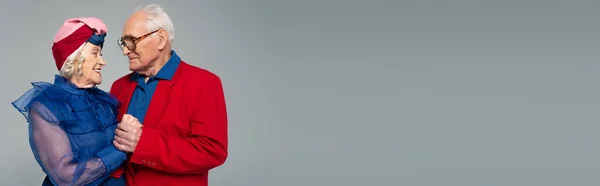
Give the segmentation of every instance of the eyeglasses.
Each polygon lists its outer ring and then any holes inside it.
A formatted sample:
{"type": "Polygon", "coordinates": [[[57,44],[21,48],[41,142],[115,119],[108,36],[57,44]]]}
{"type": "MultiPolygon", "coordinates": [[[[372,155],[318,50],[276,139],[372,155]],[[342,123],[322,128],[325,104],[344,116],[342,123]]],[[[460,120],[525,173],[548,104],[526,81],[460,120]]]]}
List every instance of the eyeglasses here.
{"type": "Polygon", "coordinates": [[[121,49],[122,50],[124,50],[123,46],[124,46],[130,51],[134,51],[136,48],[136,44],[143,39],[146,38],[152,34],[155,33],[161,29],[159,29],[154,31],[143,35],[139,37],[127,36],[122,37],[116,41],[121,49]]]}

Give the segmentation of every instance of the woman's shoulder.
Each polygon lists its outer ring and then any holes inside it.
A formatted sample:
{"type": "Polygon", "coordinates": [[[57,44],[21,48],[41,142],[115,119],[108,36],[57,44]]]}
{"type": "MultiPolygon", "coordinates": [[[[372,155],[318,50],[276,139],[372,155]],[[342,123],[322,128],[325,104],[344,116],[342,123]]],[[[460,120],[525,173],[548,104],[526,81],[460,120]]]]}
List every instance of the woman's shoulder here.
{"type": "Polygon", "coordinates": [[[76,114],[93,110],[91,107],[99,104],[105,107],[107,106],[114,110],[119,106],[118,100],[113,96],[97,87],[87,88],[79,88],[64,78],[56,75],[54,83],[41,81],[30,83],[33,87],[27,91],[16,100],[12,102],[12,105],[25,116],[29,110],[38,107],[49,111],[48,113],[56,116],[58,120],[62,120],[62,121],[74,119],[76,114]]]}
{"type": "Polygon", "coordinates": [[[38,93],[32,98],[32,101],[36,101],[41,103],[44,104],[51,104],[65,102],[70,98],[68,97],[73,97],[72,95],[73,93],[59,86],[46,82],[34,82],[36,83],[32,83],[33,87],[30,91],[33,90],[38,93]]]}
{"type": "Polygon", "coordinates": [[[16,100],[13,103],[13,105],[19,103],[23,105],[27,105],[31,102],[42,102],[43,105],[45,102],[49,102],[52,100],[58,100],[65,99],[67,92],[62,90],[56,86],[50,83],[46,82],[34,82],[30,84],[34,86],[28,90],[24,93],[16,100]]]}
{"type": "Polygon", "coordinates": [[[67,100],[68,92],[51,83],[45,82],[34,82],[31,83],[33,87],[28,90],[17,99],[11,103],[15,108],[25,116],[28,121],[28,113],[31,109],[35,109],[38,113],[43,115],[43,117],[52,122],[57,122],[62,120],[66,120],[71,117],[64,117],[70,107],[66,104],[67,100]]]}
{"type": "Polygon", "coordinates": [[[116,98],[104,91],[96,87],[92,88],[78,90],[63,86],[46,82],[35,82],[31,84],[34,86],[24,94],[22,95],[20,99],[24,98],[30,102],[38,102],[44,105],[56,105],[56,104],[68,106],[72,106],[77,107],[77,105],[85,104],[89,102],[88,96],[92,96],[100,100],[108,102],[113,102],[116,98]]]}

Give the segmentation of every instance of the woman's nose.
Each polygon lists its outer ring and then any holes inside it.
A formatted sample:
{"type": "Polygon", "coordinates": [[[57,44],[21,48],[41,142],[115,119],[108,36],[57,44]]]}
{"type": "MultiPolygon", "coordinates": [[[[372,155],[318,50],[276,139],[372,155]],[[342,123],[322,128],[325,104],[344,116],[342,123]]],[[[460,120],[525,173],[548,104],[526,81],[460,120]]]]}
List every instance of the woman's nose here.
{"type": "Polygon", "coordinates": [[[98,64],[103,65],[101,66],[106,66],[106,62],[101,56],[100,59],[98,62],[98,64]]]}

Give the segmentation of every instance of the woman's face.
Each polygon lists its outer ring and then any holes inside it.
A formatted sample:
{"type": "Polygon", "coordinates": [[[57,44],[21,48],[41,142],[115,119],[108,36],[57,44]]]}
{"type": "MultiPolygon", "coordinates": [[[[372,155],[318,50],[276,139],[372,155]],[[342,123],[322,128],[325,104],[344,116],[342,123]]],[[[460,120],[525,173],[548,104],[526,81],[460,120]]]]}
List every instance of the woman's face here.
{"type": "Polygon", "coordinates": [[[81,75],[77,75],[81,72],[77,71],[78,62],[75,62],[75,67],[76,71],[73,76],[72,81],[77,85],[82,88],[88,87],[92,87],[102,83],[102,76],[101,72],[102,68],[106,65],[105,61],[102,59],[101,49],[100,47],[88,42],[83,47],[81,55],[85,57],[85,59],[82,64],[81,75]]]}

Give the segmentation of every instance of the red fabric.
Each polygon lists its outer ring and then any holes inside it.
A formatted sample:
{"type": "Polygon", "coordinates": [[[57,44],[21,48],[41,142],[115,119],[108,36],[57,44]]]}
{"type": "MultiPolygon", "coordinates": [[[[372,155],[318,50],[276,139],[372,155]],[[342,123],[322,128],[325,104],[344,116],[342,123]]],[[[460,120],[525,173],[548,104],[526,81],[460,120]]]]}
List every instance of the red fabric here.
{"type": "MultiPolygon", "coordinates": [[[[206,70],[192,66],[182,61],[171,81],[161,80],[159,82],[147,112],[141,137],[135,150],[132,155],[124,165],[128,185],[154,186],[153,185],[208,186],[208,174],[210,170],[224,163],[228,155],[228,125],[225,100],[221,82],[218,76],[206,70]]],[[[118,98],[122,105],[119,109],[119,119],[126,112],[137,82],[130,80],[132,72],[114,82],[110,92],[118,98]]]]}
{"type": "Polygon", "coordinates": [[[53,56],[56,64],[57,69],[60,71],[68,56],[72,54],[76,50],[83,44],[93,35],[94,31],[87,26],[82,26],[67,37],[53,44],[52,49],[53,56]]]}
{"type": "Polygon", "coordinates": [[[111,177],[119,179],[117,178],[119,178],[124,174],[124,170],[123,167],[120,167],[118,168],[114,171],[111,173],[111,177]]]}

